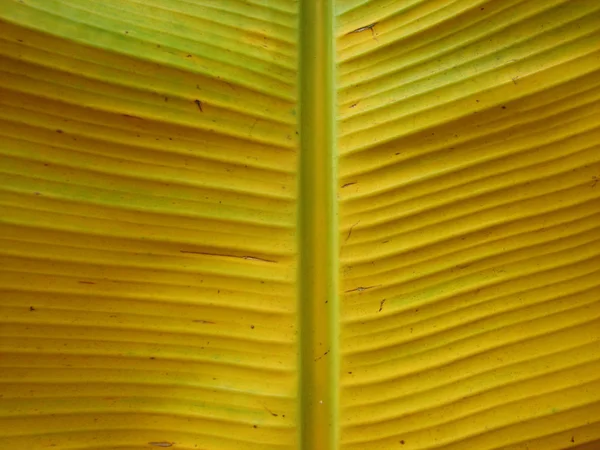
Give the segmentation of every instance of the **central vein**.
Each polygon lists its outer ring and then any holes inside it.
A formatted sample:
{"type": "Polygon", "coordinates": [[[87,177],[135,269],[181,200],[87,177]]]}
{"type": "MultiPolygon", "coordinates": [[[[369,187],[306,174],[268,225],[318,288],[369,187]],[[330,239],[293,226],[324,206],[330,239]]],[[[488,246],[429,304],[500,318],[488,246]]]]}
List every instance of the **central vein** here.
{"type": "Polygon", "coordinates": [[[300,362],[299,381],[300,409],[300,449],[305,450],[335,450],[338,445],[339,308],[338,293],[338,222],[336,192],[337,160],[335,133],[335,96],[334,27],[333,0],[302,0],[300,10],[300,63],[299,78],[300,131],[298,231],[299,266],[298,281],[300,362]]]}

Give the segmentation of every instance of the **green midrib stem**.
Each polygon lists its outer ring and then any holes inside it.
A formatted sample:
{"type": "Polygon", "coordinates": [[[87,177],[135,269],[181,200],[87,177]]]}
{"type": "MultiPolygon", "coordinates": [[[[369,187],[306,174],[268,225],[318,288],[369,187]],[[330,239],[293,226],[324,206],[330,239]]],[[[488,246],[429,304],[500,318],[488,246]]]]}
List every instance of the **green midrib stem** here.
{"type": "Polygon", "coordinates": [[[335,90],[334,19],[333,0],[301,0],[299,31],[300,52],[299,89],[300,130],[298,226],[298,242],[299,260],[298,285],[299,337],[300,347],[299,394],[300,406],[299,417],[300,449],[305,450],[337,450],[339,438],[338,410],[339,398],[339,310],[338,287],[338,219],[336,193],[337,179],[337,155],[335,135],[335,90]]]}

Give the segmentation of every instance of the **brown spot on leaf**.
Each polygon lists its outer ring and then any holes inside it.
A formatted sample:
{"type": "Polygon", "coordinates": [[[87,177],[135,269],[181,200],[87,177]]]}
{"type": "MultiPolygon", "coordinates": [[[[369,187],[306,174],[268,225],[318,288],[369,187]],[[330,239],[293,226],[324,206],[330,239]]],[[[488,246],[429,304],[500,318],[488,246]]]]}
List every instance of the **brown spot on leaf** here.
{"type": "Polygon", "coordinates": [[[362,292],[366,290],[381,286],[382,285],[373,285],[371,286],[365,286],[367,287],[360,286],[356,288],[344,291],[347,293],[352,292],[362,292]]]}
{"type": "Polygon", "coordinates": [[[329,354],[328,353],[331,351],[329,350],[327,350],[324,354],[314,359],[316,360],[314,360],[315,362],[321,359],[325,356],[329,354]]]}
{"type": "Polygon", "coordinates": [[[238,258],[246,260],[262,261],[263,262],[275,263],[278,261],[270,260],[253,256],[242,256],[230,254],[225,254],[206,252],[186,250],[180,250],[181,253],[190,254],[196,254],[210,256],[217,256],[234,258],[238,258]]]}
{"type": "Polygon", "coordinates": [[[348,234],[345,240],[345,242],[347,242],[351,236],[353,230],[355,226],[357,226],[360,222],[360,220],[355,223],[355,224],[350,227],[348,234]]]}
{"type": "Polygon", "coordinates": [[[372,35],[373,39],[377,40],[375,37],[374,28],[377,23],[378,22],[376,22],[369,25],[361,27],[346,34],[353,34],[360,33],[367,30],[370,30],[372,35]]]}
{"type": "Polygon", "coordinates": [[[264,409],[270,414],[275,417],[278,417],[278,414],[275,413],[268,408],[264,405],[263,404],[264,409]]]}

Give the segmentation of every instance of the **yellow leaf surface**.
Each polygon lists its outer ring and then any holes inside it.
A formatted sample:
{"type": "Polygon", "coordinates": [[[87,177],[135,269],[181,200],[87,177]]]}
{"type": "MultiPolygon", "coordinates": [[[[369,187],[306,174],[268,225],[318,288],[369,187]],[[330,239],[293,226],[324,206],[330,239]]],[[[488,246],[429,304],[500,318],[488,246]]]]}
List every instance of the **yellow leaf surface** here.
{"type": "Polygon", "coordinates": [[[518,450],[600,450],[600,1],[585,0],[0,0],[0,447],[9,449],[122,450],[161,448],[211,450],[379,450],[383,449],[518,450]]]}

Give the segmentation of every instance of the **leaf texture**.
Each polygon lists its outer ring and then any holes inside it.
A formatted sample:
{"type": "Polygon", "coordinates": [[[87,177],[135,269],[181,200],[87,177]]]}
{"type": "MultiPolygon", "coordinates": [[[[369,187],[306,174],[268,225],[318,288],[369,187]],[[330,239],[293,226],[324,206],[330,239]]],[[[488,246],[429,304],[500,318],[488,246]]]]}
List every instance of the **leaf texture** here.
{"type": "Polygon", "coordinates": [[[0,0],[0,445],[12,449],[304,449],[308,450],[443,449],[600,449],[600,3],[592,0],[107,0],[0,0]]]}
{"type": "Polygon", "coordinates": [[[296,17],[294,9],[249,2],[123,1],[2,1],[1,45],[2,219],[2,369],[3,413],[0,442],[6,449],[155,448],[280,449],[296,445],[296,305],[295,301],[296,133],[296,17]]]}
{"type": "Polygon", "coordinates": [[[587,1],[477,1],[349,2],[341,4],[338,19],[338,128],[342,311],[341,425],[342,449],[564,449],[587,443],[600,449],[600,267],[599,134],[600,3],[587,1]]]}

